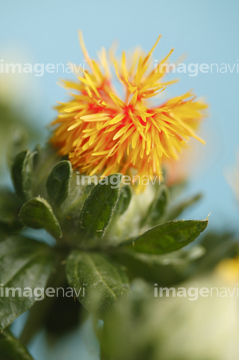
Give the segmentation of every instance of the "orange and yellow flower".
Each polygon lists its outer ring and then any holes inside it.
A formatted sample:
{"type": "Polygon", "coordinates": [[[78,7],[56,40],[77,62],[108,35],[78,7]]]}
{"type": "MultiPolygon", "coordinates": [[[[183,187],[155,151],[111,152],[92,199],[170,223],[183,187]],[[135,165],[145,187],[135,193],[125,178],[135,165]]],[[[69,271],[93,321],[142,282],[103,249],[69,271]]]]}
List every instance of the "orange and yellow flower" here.
{"type": "Polygon", "coordinates": [[[167,158],[177,159],[180,151],[190,138],[193,137],[204,143],[194,132],[200,123],[203,116],[203,110],[207,107],[204,103],[197,101],[191,92],[170,99],[158,105],[152,104],[150,100],[165,90],[166,86],[176,81],[163,82],[167,69],[167,61],[173,50],[154,68],[152,61],[152,53],[159,40],[160,36],[151,50],[147,55],[137,49],[128,59],[123,51],[120,62],[115,56],[113,50],[108,53],[103,49],[97,62],[89,57],[80,32],[80,41],[84,56],[87,62],[88,70],[83,71],[77,82],[63,81],[64,86],[77,92],[71,94],[71,100],[66,103],[61,103],[57,108],[59,114],[53,124],[57,126],[50,141],[59,149],[61,155],[68,155],[73,167],[78,169],[82,173],[93,175],[98,173],[104,176],[119,172],[125,174],[137,173],[137,176],[161,177],[162,165],[167,158]],[[115,74],[123,89],[123,97],[119,95],[114,87],[110,64],[113,64],[115,74]]]}

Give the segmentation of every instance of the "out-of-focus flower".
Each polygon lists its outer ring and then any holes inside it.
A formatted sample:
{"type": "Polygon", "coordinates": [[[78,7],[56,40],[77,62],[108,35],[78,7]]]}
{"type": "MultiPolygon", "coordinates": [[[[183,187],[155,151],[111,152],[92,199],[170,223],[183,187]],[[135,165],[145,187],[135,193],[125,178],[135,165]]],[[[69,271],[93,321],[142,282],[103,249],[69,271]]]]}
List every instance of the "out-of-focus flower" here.
{"type": "Polygon", "coordinates": [[[237,255],[237,257],[230,259],[225,259],[220,262],[217,267],[216,270],[217,275],[219,275],[222,279],[223,280],[229,283],[234,283],[234,284],[238,283],[239,279],[239,258],[237,255]]]}
{"type": "Polygon", "coordinates": [[[174,359],[195,360],[209,359],[214,360],[238,360],[238,346],[239,336],[237,283],[225,282],[216,272],[178,285],[178,287],[162,288],[168,290],[167,296],[153,298],[153,290],[138,281],[133,283],[134,292],[130,296],[128,302],[111,314],[108,319],[113,325],[109,326],[105,321],[105,336],[103,340],[103,345],[107,355],[118,360],[159,359],[176,360],[174,359]]]}
{"type": "Polygon", "coordinates": [[[99,173],[103,176],[118,172],[131,175],[137,172],[137,176],[162,177],[162,165],[165,159],[172,158],[176,160],[181,149],[192,136],[203,143],[204,142],[194,133],[200,123],[203,116],[203,110],[207,107],[204,103],[197,101],[191,92],[172,98],[157,106],[150,103],[150,99],[165,90],[166,86],[175,81],[163,82],[163,78],[167,71],[167,61],[173,50],[154,68],[152,64],[152,53],[161,37],[159,37],[150,52],[146,55],[140,50],[136,50],[129,59],[123,51],[120,62],[111,50],[108,56],[105,50],[102,50],[99,62],[93,60],[89,57],[80,32],[80,43],[89,68],[78,78],[78,82],[63,81],[65,88],[77,90],[77,94],[71,94],[72,98],[69,102],[60,104],[57,108],[59,114],[53,124],[57,126],[50,141],[59,149],[61,155],[68,155],[74,167],[82,173],[92,175],[99,173]],[[123,98],[114,90],[111,72],[111,63],[113,64],[116,75],[124,90],[123,98]]]}

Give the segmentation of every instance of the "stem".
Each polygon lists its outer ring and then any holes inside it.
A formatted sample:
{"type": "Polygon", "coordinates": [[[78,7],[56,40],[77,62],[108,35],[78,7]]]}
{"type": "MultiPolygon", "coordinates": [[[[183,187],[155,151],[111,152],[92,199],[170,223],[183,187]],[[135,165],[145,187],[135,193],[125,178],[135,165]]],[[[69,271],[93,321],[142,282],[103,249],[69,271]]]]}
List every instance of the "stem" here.
{"type": "MultiPolygon", "coordinates": [[[[48,312],[55,300],[55,297],[47,297],[42,301],[36,302],[30,311],[28,319],[21,334],[19,339],[25,346],[31,341],[34,336],[43,325],[48,312]]],[[[66,282],[65,268],[62,264],[68,254],[57,254],[56,262],[55,267],[55,272],[51,276],[48,282],[47,287],[51,287],[55,288],[59,287],[64,286],[66,282]]]]}

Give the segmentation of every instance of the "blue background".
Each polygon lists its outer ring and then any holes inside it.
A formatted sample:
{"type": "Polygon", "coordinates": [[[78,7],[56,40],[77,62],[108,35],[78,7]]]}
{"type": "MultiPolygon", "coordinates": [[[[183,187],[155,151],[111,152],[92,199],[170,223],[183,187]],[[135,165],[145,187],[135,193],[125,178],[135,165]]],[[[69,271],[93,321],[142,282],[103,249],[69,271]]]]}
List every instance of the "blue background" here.
{"type": "MultiPolygon", "coordinates": [[[[186,63],[220,63],[238,64],[239,54],[239,23],[238,19],[239,9],[239,1],[188,0],[146,1],[93,1],[59,1],[1,1],[0,43],[1,53],[0,59],[10,58],[16,62],[51,63],[82,63],[82,54],[79,46],[77,30],[82,29],[86,45],[91,57],[95,57],[98,50],[104,45],[108,50],[114,40],[119,40],[119,50],[128,50],[140,45],[146,52],[150,49],[159,34],[163,35],[154,53],[155,59],[161,59],[173,46],[176,50],[171,59],[176,60],[183,54],[187,55],[186,63]]],[[[180,76],[181,80],[178,84],[169,88],[168,93],[175,95],[181,94],[192,88],[198,96],[203,96],[210,105],[209,116],[202,125],[201,135],[207,142],[205,146],[196,145],[195,163],[192,169],[192,180],[187,192],[191,194],[202,190],[205,196],[200,205],[184,216],[190,218],[205,218],[211,211],[209,227],[238,228],[239,211],[235,196],[225,178],[225,172],[235,165],[239,130],[239,97],[238,84],[239,74],[235,71],[231,73],[223,73],[201,74],[191,78],[188,73],[180,76]]],[[[16,100],[30,109],[33,120],[41,117],[43,127],[55,118],[55,113],[52,108],[56,101],[66,101],[67,97],[65,90],[56,85],[59,78],[70,78],[69,74],[55,73],[41,77],[27,76],[29,86],[24,86],[18,97],[17,92],[13,92],[16,100]]],[[[54,358],[49,355],[49,359],[66,359],[58,353],[54,358]]],[[[86,355],[79,354],[76,359],[86,359],[86,355]]],[[[24,83],[24,74],[21,81],[24,83]]]]}

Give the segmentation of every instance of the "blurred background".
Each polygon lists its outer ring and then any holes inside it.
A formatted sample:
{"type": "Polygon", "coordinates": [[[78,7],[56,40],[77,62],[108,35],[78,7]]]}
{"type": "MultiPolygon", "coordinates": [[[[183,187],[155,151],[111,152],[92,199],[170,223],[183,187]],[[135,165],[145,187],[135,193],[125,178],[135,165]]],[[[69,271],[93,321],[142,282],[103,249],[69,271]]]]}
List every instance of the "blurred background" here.
{"type": "MultiPolygon", "coordinates": [[[[145,1],[139,0],[123,1],[96,0],[82,1],[73,0],[63,1],[59,0],[25,1],[1,0],[0,45],[0,104],[10,104],[13,112],[18,113],[23,125],[25,120],[31,124],[32,138],[37,135],[42,143],[50,135],[46,127],[55,118],[56,114],[53,108],[57,101],[66,101],[68,97],[64,89],[57,85],[58,79],[71,79],[73,75],[63,70],[63,66],[59,66],[59,72],[40,72],[40,65],[37,73],[5,74],[2,65],[6,63],[55,64],[65,64],[70,63],[83,64],[83,58],[78,40],[78,29],[82,30],[87,48],[91,57],[95,57],[103,45],[108,50],[114,41],[118,42],[118,55],[123,49],[130,50],[138,45],[148,52],[160,34],[163,35],[154,53],[154,58],[160,61],[172,48],[176,48],[170,60],[175,61],[182,55],[186,55],[185,64],[217,64],[221,72],[214,67],[212,73],[191,73],[175,74],[181,81],[167,89],[167,97],[181,94],[191,89],[200,97],[204,98],[209,104],[209,115],[202,124],[200,136],[207,141],[205,146],[192,141],[191,145],[193,149],[192,159],[188,156],[179,167],[179,171],[190,173],[191,181],[187,189],[188,195],[203,191],[204,198],[196,207],[185,214],[185,218],[203,219],[210,213],[210,227],[214,227],[232,230],[238,227],[238,207],[235,195],[226,179],[236,165],[236,154],[239,150],[239,103],[238,98],[239,60],[238,23],[239,4],[238,0],[219,1],[197,0],[192,1],[186,0],[145,1]]],[[[40,338],[31,346],[38,359],[65,359],[69,352],[66,339],[59,344],[57,353],[50,355],[49,349],[43,357],[37,357],[37,349],[43,346],[40,338]]],[[[92,353],[87,349],[75,359],[97,359],[97,351],[92,353]]],[[[2,138],[0,147],[3,159],[4,147],[4,124],[1,128],[2,138]]],[[[72,349],[78,345],[79,334],[75,333],[72,342],[72,349]]]]}

